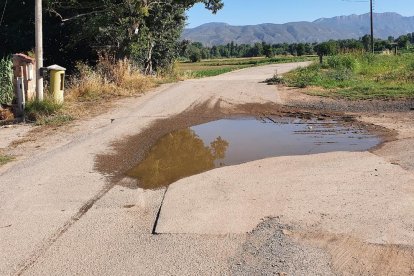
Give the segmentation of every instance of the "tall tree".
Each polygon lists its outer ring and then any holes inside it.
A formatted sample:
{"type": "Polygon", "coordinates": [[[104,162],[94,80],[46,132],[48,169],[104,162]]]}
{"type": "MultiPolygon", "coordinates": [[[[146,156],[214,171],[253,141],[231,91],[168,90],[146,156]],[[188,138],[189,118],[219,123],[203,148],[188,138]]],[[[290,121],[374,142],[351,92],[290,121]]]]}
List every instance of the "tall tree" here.
{"type": "MultiPolygon", "coordinates": [[[[178,52],[177,42],[185,22],[185,11],[198,3],[204,4],[206,8],[214,13],[224,6],[221,0],[43,0],[45,9],[45,50],[46,58],[52,61],[61,60],[63,64],[81,59],[90,61],[96,59],[96,52],[105,50],[118,58],[129,57],[133,58],[144,67],[148,73],[157,68],[167,66],[178,52]]],[[[13,0],[6,8],[6,16],[0,26],[0,41],[6,41],[0,45],[2,52],[13,52],[33,49],[34,25],[34,0],[13,0]],[[14,36],[19,36],[18,43],[13,42],[14,36]]]]}

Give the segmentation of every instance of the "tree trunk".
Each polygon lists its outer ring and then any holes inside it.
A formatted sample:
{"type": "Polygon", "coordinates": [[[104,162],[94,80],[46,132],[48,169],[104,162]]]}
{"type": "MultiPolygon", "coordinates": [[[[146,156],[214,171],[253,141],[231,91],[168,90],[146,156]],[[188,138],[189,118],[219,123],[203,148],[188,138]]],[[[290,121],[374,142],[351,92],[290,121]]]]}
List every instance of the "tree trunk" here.
{"type": "Polygon", "coordinates": [[[153,73],[152,58],[152,53],[154,45],[155,44],[151,42],[150,44],[149,42],[149,47],[148,56],[145,62],[145,66],[144,73],[145,75],[149,75],[153,73]]]}

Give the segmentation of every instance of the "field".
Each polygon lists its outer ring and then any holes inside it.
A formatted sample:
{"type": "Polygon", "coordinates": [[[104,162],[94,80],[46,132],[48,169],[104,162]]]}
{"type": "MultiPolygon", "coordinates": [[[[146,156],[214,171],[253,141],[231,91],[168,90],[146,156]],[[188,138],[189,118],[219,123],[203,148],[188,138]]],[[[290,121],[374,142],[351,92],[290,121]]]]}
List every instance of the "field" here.
{"type": "Polygon", "coordinates": [[[253,58],[238,58],[224,59],[204,60],[200,62],[193,63],[189,62],[181,62],[177,63],[177,70],[179,74],[185,78],[198,78],[205,77],[214,76],[240,69],[262,65],[276,63],[283,63],[304,61],[313,60],[315,59],[315,57],[303,56],[304,57],[282,56],[270,58],[261,57],[253,58]]]}
{"type": "Polygon", "coordinates": [[[316,63],[306,68],[301,68],[285,75],[283,79],[284,83],[290,86],[302,88],[307,88],[306,93],[313,95],[324,96],[336,98],[343,98],[351,100],[358,100],[381,99],[385,100],[408,99],[414,99],[414,54],[390,55],[354,54],[345,54],[325,58],[323,65],[316,63]]]}

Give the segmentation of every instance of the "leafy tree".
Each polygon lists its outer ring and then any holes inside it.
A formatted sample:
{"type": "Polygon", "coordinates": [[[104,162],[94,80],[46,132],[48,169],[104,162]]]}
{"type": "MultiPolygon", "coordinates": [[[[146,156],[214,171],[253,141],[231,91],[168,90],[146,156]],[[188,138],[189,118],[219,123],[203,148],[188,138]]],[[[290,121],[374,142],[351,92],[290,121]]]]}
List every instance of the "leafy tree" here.
{"type": "Polygon", "coordinates": [[[338,45],[336,41],[327,41],[329,42],[324,42],[315,46],[315,50],[320,59],[320,62],[322,65],[323,61],[323,56],[332,55],[336,54],[338,51],[338,45]]]}
{"type": "Polygon", "coordinates": [[[306,50],[305,45],[303,43],[299,43],[297,46],[296,51],[298,56],[303,56],[305,54],[306,50]]]}
{"type": "Polygon", "coordinates": [[[197,62],[201,61],[202,55],[201,50],[198,48],[194,47],[193,46],[190,50],[189,58],[191,62],[197,62]]]}
{"type": "Polygon", "coordinates": [[[410,40],[408,36],[407,35],[403,35],[401,36],[397,39],[398,47],[404,49],[408,49],[410,44],[410,40]]]}
{"type": "Polygon", "coordinates": [[[272,46],[268,44],[264,44],[263,47],[263,53],[266,57],[270,58],[274,56],[274,52],[272,46]]]}
{"type": "MultiPolygon", "coordinates": [[[[61,61],[62,65],[70,66],[69,61],[85,60],[90,62],[96,60],[97,53],[101,51],[107,52],[118,58],[128,57],[134,59],[148,74],[161,67],[168,66],[180,50],[178,40],[185,23],[185,11],[198,3],[203,3],[205,7],[215,13],[224,6],[221,0],[43,0],[45,9],[44,17],[45,47],[45,57],[47,62],[61,61]]],[[[14,0],[8,2],[5,12],[5,17],[0,26],[0,42],[0,52],[7,54],[14,52],[31,50],[34,46],[34,0],[14,0]]]]}
{"type": "Polygon", "coordinates": [[[372,50],[371,49],[371,36],[369,35],[364,35],[361,39],[362,42],[365,50],[368,51],[372,50]]]}

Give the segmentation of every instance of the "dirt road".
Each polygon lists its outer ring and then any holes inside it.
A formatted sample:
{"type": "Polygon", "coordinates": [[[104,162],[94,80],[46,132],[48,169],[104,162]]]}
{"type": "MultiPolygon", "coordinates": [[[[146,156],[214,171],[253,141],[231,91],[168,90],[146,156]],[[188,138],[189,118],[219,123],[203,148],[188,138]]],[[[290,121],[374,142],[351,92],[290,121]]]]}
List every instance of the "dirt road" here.
{"type": "MultiPolygon", "coordinates": [[[[177,181],[167,192],[163,189],[153,191],[130,188],[129,179],[114,179],[97,170],[96,157],[116,152],[114,143],[144,132],[156,122],[162,134],[162,119],[170,125],[179,125],[185,121],[173,121],[176,115],[188,114],[189,121],[196,119],[198,113],[191,110],[214,109],[226,113],[235,112],[238,106],[245,104],[259,104],[290,105],[293,98],[277,88],[260,82],[277,72],[282,73],[304,64],[271,65],[247,69],[211,78],[187,81],[165,86],[142,97],[120,101],[116,108],[107,113],[67,128],[65,132],[48,133],[31,140],[30,134],[23,138],[29,141],[17,147],[9,147],[8,151],[21,155],[18,161],[0,169],[0,275],[56,275],[69,274],[98,275],[137,275],[254,274],[286,273],[299,276],[304,270],[310,274],[412,275],[414,260],[414,187],[412,143],[414,135],[414,127],[411,113],[359,114],[360,120],[395,129],[397,139],[372,153],[344,153],[338,152],[308,156],[273,158],[216,170],[177,181]],[[153,228],[159,214],[158,225],[153,228]]],[[[158,137],[144,137],[148,143],[158,137]]]]}

